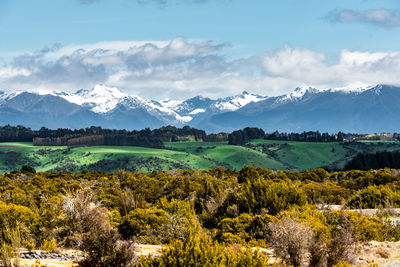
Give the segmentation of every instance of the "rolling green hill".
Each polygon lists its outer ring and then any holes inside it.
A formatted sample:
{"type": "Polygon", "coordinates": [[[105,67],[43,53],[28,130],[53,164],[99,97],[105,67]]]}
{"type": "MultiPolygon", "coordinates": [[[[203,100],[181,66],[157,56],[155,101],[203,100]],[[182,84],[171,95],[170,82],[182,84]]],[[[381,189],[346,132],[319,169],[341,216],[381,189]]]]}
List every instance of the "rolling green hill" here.
{"type": "Polygon", "coordinates": [[[0,143],[0,172],[7,172],[18,169],[25,164],[32,165],[37,171],[58,170],[66,169],[75,172],[85,169],[94,170],[113,171],[117,169],[125,169],[131,171],[150,172],[154,170],[164,170],[192,168],[205,170],[215,166],[221,166],[238,170],[244,165],[258,166],[275,170],[287,169],[294,170],[302,170],[322,167],[339,168],[343,167],[345,163],[359,152],[365,152],[372,153],[378,151],[400,151],[400,142],[384,142],[318,143],[263,140],[254,140],[244,147],[229,145],[225,142],[171,142],[165,143],[165,149],[160,149],[126,146],[127,147],[111,146],[79,147],[81,148],[34,146],[30,143],[0,143]]]}

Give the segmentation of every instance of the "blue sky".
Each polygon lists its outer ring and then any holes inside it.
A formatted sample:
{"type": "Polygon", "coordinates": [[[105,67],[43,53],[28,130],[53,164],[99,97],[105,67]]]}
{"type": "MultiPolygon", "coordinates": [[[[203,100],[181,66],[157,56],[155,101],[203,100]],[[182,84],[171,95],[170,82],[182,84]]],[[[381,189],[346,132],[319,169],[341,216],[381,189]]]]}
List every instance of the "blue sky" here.
{"type": "Polygon", "coordinates": [[[349,1],[293,0],[120,0],[15,0],[0,0],[0,90],[65,90],[72,91],[102,83],[119,88],[124,91],[152,98],[174,97],[183,98],[201,94],[213,97],[238,93],[242,90],[268,95],[276,95],[290,91],[296,86],[309,85],[323,88],[353,86],[375,83],[400,84],[400,79],[393,77],[400,68],[400,2],[393,0],[353,0],[349,1]]]}

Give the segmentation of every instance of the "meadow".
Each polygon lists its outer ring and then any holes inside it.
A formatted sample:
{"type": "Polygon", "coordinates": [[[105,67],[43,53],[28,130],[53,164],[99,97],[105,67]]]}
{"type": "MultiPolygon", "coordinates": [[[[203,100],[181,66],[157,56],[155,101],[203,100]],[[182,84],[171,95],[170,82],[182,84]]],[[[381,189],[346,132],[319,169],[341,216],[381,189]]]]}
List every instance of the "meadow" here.
{"type": "Polygon", "coordinates": [[[285,169],[301,171],[316,168],[323,167],[334,170],[343,168],[346,162],[351,159],[360,152],[371,153],[378,151],[400,151],[400,142],[371,141],[367,142],[329,142],[325,143],[311,142],[296,142],[265,140],[254,140],[243,146],[230,145],[226,142],[197,142],[193,141],[175,142],[165,142],[165,149],[148,148],[132,146],[101,146],[70,148],[63,146],[35,146],[28,142],[22,142],[0,143],[0,172],[7,172],[19,169],[22,165],[29,164],[39,171],[59,171],[65,169],[73,172],[77,172],[87,169],[93,171],[99,170],[108,172],[123,169],[131,171],[147,172],[177,169],[189,169],[206,170],[212,167],[219,166],[236,170],[240,170],[245,165],[267,168],[273,170],[281,170],[285,169]]]}

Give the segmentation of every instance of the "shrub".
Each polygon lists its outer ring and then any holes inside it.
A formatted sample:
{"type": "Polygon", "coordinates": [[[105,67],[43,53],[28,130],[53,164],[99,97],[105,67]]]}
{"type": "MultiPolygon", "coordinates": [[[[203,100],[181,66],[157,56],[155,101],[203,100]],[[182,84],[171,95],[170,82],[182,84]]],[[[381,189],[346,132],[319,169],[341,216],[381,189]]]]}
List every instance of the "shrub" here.
{"type": "Polygon", "coordinates": [[[389,205],[392,207],[400,207],[400,194],[394,191],[388,186],[380,185],[382,186],[370,186],[364,189],[357,191],[355,195],[348,200],[346,204],[349,207],[359,209],[368,209],[366,208],[374,209],[380,207],[386,207],[389,205]]]}
{"type": "Polygon", "coordinates": [[[344,260],[339,261],[337,264],[336,264],[332,267],[351,267],[351,265],[347,262],[344,260]]]}
{"type": "Polygon", "coordinates": [[[275,216],[282,211],[287,210],[295,206],[302,206],[307,203],[305,194],[301,189],[296,187],[291,181],[273,181],[258,177],[255,181],[246,180],[244,183],[240,184],[238,189],[234,192],[229,194],[222,205],[218,209],[215,214],[214,219],[216,223],[223,218],[228,217],[235,217],[242,213],[255,214],[263,214],[267,213],[271,215],[275,216]]]}
{"type": "Polygon", "coordinates": [[[41,249],[47,252],[51,252],[51,253],[55,251],[56,247],[56,242],[54,238],[50,239],[52,240],[44,240],[44,242],[42,246],[41,245],[41,249]]]}
{"type": "Polygon", "coordinates": [[[342,261],[349,262],[353,262],[357,251],[356,241],[352,234],[353,229],[349,221],[347,219],[345,223],[341,228],[338,234],[329,241],[327,245],[327,262],[328,266],[334,266],[338,264],[342,261]]]}
{"type": "Polygon", "coordinates": [[[119,236],[116,230],[104,228],[101,227],[90,232],[86,233],[82,243],[81,249],[86,255],[84,259],[79,262],[79,266],[86,267],[96,266],[99,267],[106,267],[110,266],[121,267],[132,267],[137,265],[137,258],[135,254],[133,242],[123,241],[119,240],[119,236]]]}
{"type": "Polygon", "coordinates": [[[273,248],[278,257],[282,259],[286,262],[294,266],[304,266],[307,262],[307,256],[308,248],[310,244],[311,232],[309,227],[301,223],[294,219],[283,217],[282,219],[276,222],[270,222],[269,227],[271,232],[270,239],[270,244],[273,248]]]}
{"type": "Polygon", "coordinates": [[[3,241],[0,245],[0,258],[2,265],[3,265],[7,267],[12,266],[11,260],[14,256],[14,250],[12,246],[8,244],[3,241]]]}
{"type": "Polygon", "coordinates": [[[36,170],[31,166],[27,165],[23,165],[20,170],[22,173],[31,174],[37,173],[36,172],[36,170]]]}
{"type": "Polygon", "coordinates": [[[239,243],[248,242],[252,240],[263,239],[267,238],[269,233],[268,223],[269,223],[276,217],[266,214],[253,216],[249,214],[244,213],[239,216],[234,218],[225,218],[218,224],[217,228],[216,239],[221,242],[232,243],[239,243]]]}
{"type": "Polygon", "coordinates": [[[72,238],[79,244],[79,247],[85,255],[84,259],[79,262],[79,266],[87,267],[92,266],[105,267],[109,266],[122,267],[129,267],[137,265],[137,259],[134,248],[133,243],[120,240],[120,236],[117,231],[111,227],[107,214],[105,209],[100,207],[100,203],[93,203],[94,197],[88,190],[79,191],[75,196],[68,196],[65,201],[64,205],[64,209],[66,213],[70,218],[74,226],[72,234],[76,237],[72,238]]]}
{"type": "Polygon", "coordinates": [[[385,241],[386,235],[384,224],[378,217],[367,217],[355,212],[347,212],[350,221],[354,228],[353,234],[356,239],[360,241],[373,241],[371,240],[380,241],[385,241]]]}
{"type": "Polygon", "coordinates": [[[161,257],[154,258],[150,256],[141,259],[140,266],[144,267],[157,266],[230,266],[234,267],[249,266],[268,266],[268,256],[258,251],[254,251],[248,247],[227,247],[224,245],[210,239],[212,238],[200,232],[198,227],[189,237],[185,242],[178,240],[173,241],[162,253],[161,257]]]}

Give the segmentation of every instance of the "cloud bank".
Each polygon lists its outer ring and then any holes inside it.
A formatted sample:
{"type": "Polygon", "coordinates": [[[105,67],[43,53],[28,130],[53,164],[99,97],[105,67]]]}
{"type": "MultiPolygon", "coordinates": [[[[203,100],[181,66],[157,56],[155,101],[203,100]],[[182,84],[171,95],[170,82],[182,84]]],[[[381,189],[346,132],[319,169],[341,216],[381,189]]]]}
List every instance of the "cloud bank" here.
{"type": "Polygon", "coordinates": [[[335,10],[329,13],[327,17],[331,22],[346,23],[363,23],[373,25],[378,27],[387,28],[395,28],[400,27],[400,10],[382,9],[372,9],[364,11],[358,11],[346,9],[344,10],[335,10]]]}
{"type": "Polygon", "coordinates": [[[327,60],[327,55],[313,50],[291,47],[287,46],[277,50],[270,51],[247,58],[230,58],[225,55],[229,47],[223,44],[190,40],[182,38],[176,38],[168,41],[158,41],[104,42],[93,44],[66,46],[57,45],[37,51],[21,54],[0,65],[0,91],[17,90],[56,90],[75,91],[82,88],[91,88],[100,83],[119,88],[123,91],[154,99],[160,99],[168,97],[182,99],[198,95],[217,97],[235,94],[245,90],[266,95],[277,95],[286,93],[298,86],[313,86],[323,89],[342,87],[355,84],[375,84],[382,83],[400,85],[400,51],[371,52],[342,50],[335,61],[327,60]]]}

